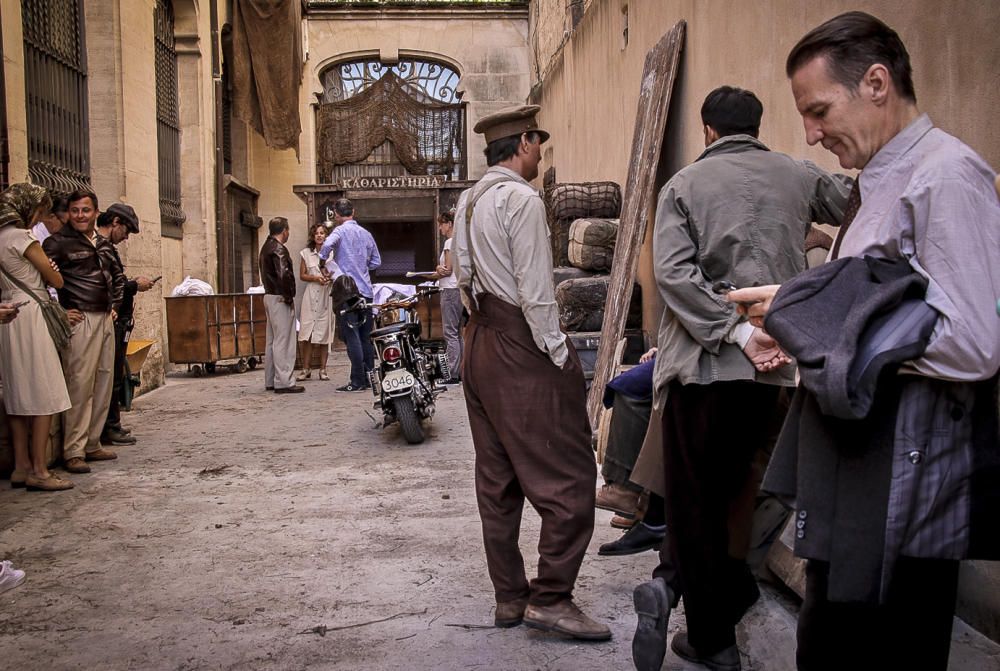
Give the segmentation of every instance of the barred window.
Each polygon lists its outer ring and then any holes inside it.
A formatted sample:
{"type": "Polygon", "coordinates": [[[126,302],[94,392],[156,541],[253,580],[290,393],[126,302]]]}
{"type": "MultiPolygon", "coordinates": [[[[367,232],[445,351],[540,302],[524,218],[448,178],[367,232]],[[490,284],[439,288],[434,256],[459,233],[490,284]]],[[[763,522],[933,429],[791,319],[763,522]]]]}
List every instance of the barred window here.
{"type": "Polygon", "coordinates": [[[22,15],[24,42],[29,171],[32,182],[64,194],[82,187],[89,188],[90,174],[87,99],[88,93],[83,21],[82,0],[22,0],[22,15]]]}
{"type": "Polygon", "coordinates": [[[375,59],[364,59],[334,64],[319,75],[325,91],[317,108],[317,173],[320,181],[337,180],[349,177],[416,175],[439,175],[454,179],[464,179],[466,168],[465,145],[465,108],[457,91],[460,74],[447,65],[435,61],[419,59],[404,59],[394,64],[384,64],[375,59]]]}
{"type": "Polygon", "coordinates": [[[178,97],[178,70],[174,36],[174,15],[171,0],[156,0],[154,11],[155,58],[159,192],[161,222],[161,232],[164,237],[182,238],[182,225],[186,218],[181,206],[180,157],[180,131],[178,97]]]}

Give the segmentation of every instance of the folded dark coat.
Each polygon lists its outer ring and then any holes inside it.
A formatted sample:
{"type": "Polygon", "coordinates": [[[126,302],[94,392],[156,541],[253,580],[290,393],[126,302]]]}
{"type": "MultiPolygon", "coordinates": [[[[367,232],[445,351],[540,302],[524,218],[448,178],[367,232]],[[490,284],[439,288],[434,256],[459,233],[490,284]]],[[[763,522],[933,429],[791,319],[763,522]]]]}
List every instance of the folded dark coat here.
{"type": "Polygon", "coordinates": [[[938,314],[922,301],[928,282],[904,260],[847,257],[807,270],[784,284],[776,296],[765,320],[765,328],[798,363],[801,385],[813,393],[823,414],[844,419],[862,419],[870,412],[879,374],[905,361],[917,358],[926,348],[938,314]]]}

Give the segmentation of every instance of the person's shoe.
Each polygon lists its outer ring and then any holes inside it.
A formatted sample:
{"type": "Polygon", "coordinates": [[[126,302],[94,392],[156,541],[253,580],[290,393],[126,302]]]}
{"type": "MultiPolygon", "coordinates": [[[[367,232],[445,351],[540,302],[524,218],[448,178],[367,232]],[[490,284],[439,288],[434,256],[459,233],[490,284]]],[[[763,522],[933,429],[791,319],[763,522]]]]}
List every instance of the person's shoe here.
{"type": "Polygon", "coordinates": [[[637,671],[658,671],[662,666],[665,655],[667,626],[670,614],[672,597],[671,591],[662,578],[655,578],[637,585],[633,592],[633,602],[638,617],[637,626],[632,643],[632,652],[633,662],[637,671]]]}
{"type": "Polygon", "coordinates": [[[608,510],[630,519],[635,517],[638,507],[639,493],[629,489],[619,483],[608,483],[598,489],[595,498],[595,506],[601,509],[608,510]]]}
{"type": "Polygon", "coordinates": [[[273,385],[271,386],[265,386],[265,391],[274,391],[274,387],[273,385]]]}
{"type": "Polygon", "coordinates": [[[306,380],[311,379],[312,373],[311,369],[307,370],[303,370],[295,379],[297,381],[302,381],[306,380]]]}
{"type": "Polygon", "coordinates": [[[10,482],[11,488],[22,488],[26,486],[25,484],[27,473],[24,471],[13,470],[10,476],[10,482]]]}
{"type": "Polygon", "coordinates": [[[25,484],[28,491],[62,491],[74,488],[74,482],[62,479],[52,473],[46,478],[39,478],[30,474],[26,477],[25,484]]]}
{"type": "Polygon", "coordinates": [[[456,377],[452,377],[444,381],[445,386],[446,385],[459,385],[461,382],[460,378],[456,377]]]}
{"type": "Polygon", "coordinates": [[[120,423],[116,425],[109,425],[105,428],[108,430],[115,430],[123,434],[127,435],[131,435],[132,432],[131,429],[123,427],[120,423]]]}
{"type": "Polygon", "coordinates": [[[732,645],[709,656],[701,656],[689,642],[686,631],[678,631],[672,639],[670,647],[673,652],[686,661],[702,665],[714,671],[740,671],[741,663],[739,651],[736,645],[732,645]]]}
{"type": "Polygon", "coordinates": [[[502,602],[497,602],[495,610],[495,626],[502,628],[510,628],[521,624],[528,601],[527,596],[514,600],[502,602]]]}
{"type": "Polygon", "coordinates": [[[329,375],[328,374],[325,370],[321,370],[318,375],[318,379],[322,381],[329,381],[330,379],[329,375]]]}
{"type": "Polygon", "coordinates": [[[87,473],[91,473],[91,467],[87,464],[83,458],[76,457],[67,459],[63,467],[67,472],[79,474],[87,473]]]}
{"type": "Polygon", "coordinates": [[[9,560],[5,560],[0,563],[0,592],[4,592],[18,586],[24,582],[27,574],[22,570],[15,569],[9,560]]]}
{"type": "Polygon", "coordinates": [[[608,627],[595,621],[583,613],[571,599],[566,599],[550,606],[539,606],[528,604],[524,612],[523,623],[530,627],[546,631],[551,631],[566,635],[579,640],[603,641],[611,639],[611,632],[608,627]]]}
{"type": "Polygon", "coordinates": [[[97,461],[114,460],[118,458],[118,455],[113,451],[102,448],[100,448],[92,452],[88,452],[85,457],[87,461],[97,461]]]}
{"type": "Polygon", "coordinates": [[[101,436],[101,443],[108,445],[131,445],[136,444],[137,440],[133,437],[115,429],[110,429],[101,436]]]}
{"type": "Polygon", "coordinates": [[[363,392],[367,389],[363,386],[356,386],[349,383],[349,384],[336,388],[336,392],[347,392],[352,393],[363,392]]]}
{"type": "Polygon", "coordinates": [[[294,385],[292,386],[279,388],[275,388],[274,393],[278,394],[295,393],[301,393],[305,391],[304,387],[300,385],[294,385]]]}
{"type": "Polygon", "coordinates": [[[629,555],[651,550],[659,549],[665,536],[665,530],[654,530],[640,522],[627,531],[618,540],[600,545],[598,554],[604,556],[629,555]]]}
{"type": "Polygon", "coordinates": [[[610,521],[610,525],[614,528],[628,530],[634,527],[634,526],[640,522],[634,518],[628,518],[615,514],[610,521]]]}

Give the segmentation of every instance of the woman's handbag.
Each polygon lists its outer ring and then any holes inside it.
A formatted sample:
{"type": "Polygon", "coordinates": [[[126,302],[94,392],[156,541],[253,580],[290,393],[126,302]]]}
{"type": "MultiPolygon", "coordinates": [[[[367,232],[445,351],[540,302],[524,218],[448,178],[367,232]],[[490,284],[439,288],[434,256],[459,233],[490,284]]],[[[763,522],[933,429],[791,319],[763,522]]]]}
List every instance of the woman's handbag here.
{"type": "Polygon", "coordinates": [[[66,311],[59,303],[48,298],[44,300],[38,297],[36,293],[10,274],[6,269],[0,266],[0,271],[16,286],[23,292],[32,297],[38,303],[50,335],[57,350],[62,351],[68,347],[72,332],[72,328],[66,311]]]}

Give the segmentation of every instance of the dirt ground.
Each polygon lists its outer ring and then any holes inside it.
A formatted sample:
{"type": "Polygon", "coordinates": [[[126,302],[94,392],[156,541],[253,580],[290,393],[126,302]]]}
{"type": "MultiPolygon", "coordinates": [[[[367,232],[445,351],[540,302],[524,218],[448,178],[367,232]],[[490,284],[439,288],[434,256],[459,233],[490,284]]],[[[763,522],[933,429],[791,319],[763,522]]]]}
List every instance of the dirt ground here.
{"type": "MultiPolygon", "coordinates": [[[[120,449],[118,461],[97,463],[92,474],[71,476],[77,487],[68,493],[46,494],[0,488],[0,554],[28,572],[27,583],[0,596],[0,666],[11,669],[537,669],[608,670],[632,668],[630,646],[635,623],[630,591],[656,564],[653,552],[622,558],[597,557],[597,546],[618,536],[607,524],[611,514],[598,511],[593,543],[578,583],[576,599],[589,614],[610,624],[615,638],[608,644],[582,644],[520,627],[507,630],[492,628],[493,595],[486,571],[473,488],[473,451],[460,387],[443,394],[425,445],[407,446],[396,428],[378,429],[370,415],[371,395],[334,393],[348,373],[340,354],[329,382],[309,381],[301,396],[265,393],[261,370],[240,374],[224,371],[205,379],[171,373],[167,385],[139,398],[126,420],[140,443],[120,449]]],[[[794,616],[769,589],[740,629],[745,669],[793,669],[794,616]]],[[[532,570],[539,518],[530,508],[525,515],[522,548],[532,570]]],[[[669,654],[665,669],[696,669],[681,662],[669,654]]],[[[675,615],[671,630],[682,625],[675,615]]]]}

